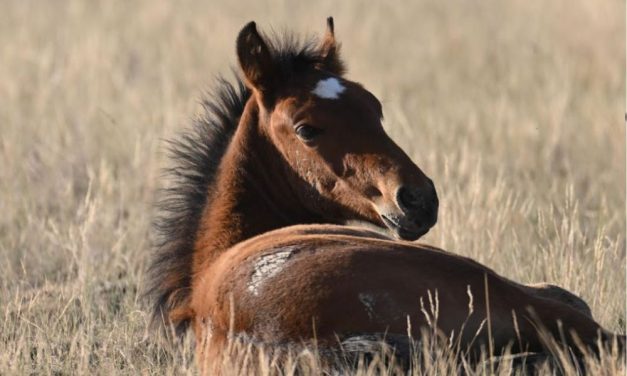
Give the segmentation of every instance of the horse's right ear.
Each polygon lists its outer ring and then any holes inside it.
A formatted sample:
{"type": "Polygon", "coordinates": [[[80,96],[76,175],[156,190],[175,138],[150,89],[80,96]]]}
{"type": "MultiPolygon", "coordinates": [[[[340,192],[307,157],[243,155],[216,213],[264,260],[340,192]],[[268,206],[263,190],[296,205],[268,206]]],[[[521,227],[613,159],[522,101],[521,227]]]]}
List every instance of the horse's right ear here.
{"type": "Polygon", "coordinates": [[[253,89],[259,92],[266,99],[272,89],[276,76],[276,70],[272,55],[266,43],[262,37],[257,31],[255,22],[249,22],[240,32],[237,38],[236,46],[239,63],[248,85],[253,89]]]}
{"type": "Polygon", "coordinates": [[[341,76],[345,73],[345,67],[340,57],[339,52],[340,47],[335,38],[334,21],[332,17],[328,17],[326,31],[319,49],[322,61],[319,67],[336,75],[341,76]]]}

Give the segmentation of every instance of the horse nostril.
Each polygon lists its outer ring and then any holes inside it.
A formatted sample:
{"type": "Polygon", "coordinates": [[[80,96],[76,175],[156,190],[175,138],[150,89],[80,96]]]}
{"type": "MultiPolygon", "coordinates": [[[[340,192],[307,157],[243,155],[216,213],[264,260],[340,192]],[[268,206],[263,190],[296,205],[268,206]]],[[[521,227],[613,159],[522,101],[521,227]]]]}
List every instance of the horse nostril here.
{"type": "Polygon", "coordinates": [[[396,197],[399,207],[408,214],[419,214],[417,213],[425,214],[432,211],[437,211],[438,201],[433,184],[431,184],[427,189],[411,188],[403,186],[398,189],[396,197]]]}
{"type": "Polygon", "coordinates": [[[406,207],[412,207],[413,205],[414,198],[410,191],[404,187],[402,187],[398,189],[397,194],[397,198],[396,198],[398,203],[401,208],[406,207]]]}
{"type": "Polygon", "coordinates": [[[403,211],[413,211],[420,208],[422,205],[422,200],[420,196],[416,190],[405,187],[400,187],[397,192],[397,202],[403,211]]]}

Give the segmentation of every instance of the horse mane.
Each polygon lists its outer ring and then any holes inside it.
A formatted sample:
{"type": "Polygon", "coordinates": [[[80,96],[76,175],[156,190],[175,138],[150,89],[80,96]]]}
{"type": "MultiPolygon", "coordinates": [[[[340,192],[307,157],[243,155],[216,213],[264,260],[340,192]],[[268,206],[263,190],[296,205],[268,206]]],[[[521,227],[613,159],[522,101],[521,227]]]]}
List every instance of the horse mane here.
{"type": "MultiPolygon", "coordinates": [[[[251,93],[237,74],[234,84],[219,76],[213,90],[202,98],[203,114],[193,121],[192,126],[167,143],[168,155],[171,165],[164,169],[163,176],[168,184],[157,191],[156,214],[153,223],[153,253],[148,272],[149,278],[145,294],[152,300],[152,322],[158,324],[172,324],[177,334],[183,334],[189,325],[189,318],[174,319],[170,316],[173,311],[187,308],[191,289],[194,246],[204,208],[211,204],[212,189],[221,160],[229,145],[251,93]]],[[[266,40],[284,80],[288,80],[309,69],[320,69],[323,58],[315,47],[313,38],[304,42],[290,34],[278,38],[276,34],[266,40]]]]}

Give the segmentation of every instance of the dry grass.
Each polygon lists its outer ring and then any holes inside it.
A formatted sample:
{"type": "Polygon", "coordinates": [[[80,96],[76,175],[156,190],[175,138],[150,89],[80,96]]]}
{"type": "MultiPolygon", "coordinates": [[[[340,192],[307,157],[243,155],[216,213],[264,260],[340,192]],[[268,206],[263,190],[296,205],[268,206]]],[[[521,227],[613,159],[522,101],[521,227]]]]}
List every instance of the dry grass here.
{"type": "MultiPolygon", "coordinates": [[[[225,72],[234,59],[234,38],[241,25],[253,18],[262,26],[321,32],[326,15],[334,15],[351,78],[363,83],[383,100],[388,130],[435,181],[442,201],[440,224],[422,240],[477,259],[505,275],[523,282],[549,281],[577,292],[590,303],[594,315],[606,328],[625,333],[625,264],[624,3],[617,0],[498,1],[426,0],[409,4],[402,2],[291,2],[272,0],[243,4],[233,1],[23,1],[3,1],[0,7],[0,223],[0,374],[166,374],[195,373],[194,354],[188,343],[173,350],[155,340],[146,328],[147,316],[139,297],[149,253],[149,226],[153,196],[163,158],[160,141],[185,125],[198,108],[198,98],[216,73],[225,72]]],[[[597,372],[625,374],[625,365],[613,354],[589,365],[597,372]]],[[[443,359],[426,362],[442,374],[453,373],[454,361],[443,359]]],[[[360,369],[359,374],[393,373],[376,367],[360,369]]],[[[238,358],[226,366],[232,371],[248,367],[238,358]]]]}

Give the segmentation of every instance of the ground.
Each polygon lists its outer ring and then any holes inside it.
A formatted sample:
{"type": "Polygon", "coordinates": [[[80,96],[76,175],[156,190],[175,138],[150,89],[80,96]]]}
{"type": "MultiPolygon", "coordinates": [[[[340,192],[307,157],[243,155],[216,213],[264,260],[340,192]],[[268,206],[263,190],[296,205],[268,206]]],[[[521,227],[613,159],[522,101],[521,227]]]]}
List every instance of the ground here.
{"type": "MultiPolygon", "coordinates": [[[[197,372],[189,339],[177,347],[169,347],[147,327],[148,313],[140,295],[150,254],[150,226],[155,189],[160,183],[159,169],[166,164],[162,139],[171,137],[200,112],[199,99],[219,73],[229,74],[229,66],[235,63],[234,40],[241,26],[254,19],[262,30],[294,30],[305,34],[322,33],[326,17],[333,14],[350,78],[367,86],[383,102],[386,129],[435,182],[441,203],[439,223],[422,241],[474,258],[510,278],[523,282],[547,281],[572,290],[588,301],[597,320],[612,331],[625,332],[625,85],[624,2],[615,0],[497,1],[334,2],[235,1],[24,1],[0,3],[0,213],[0,374],[176,374],[197,372]]],[[[616,356],[606,355],[593,368],[623,375],[626,366],[616,356]]],[[[449,360],[426,364],[428,369],[452,367],[449,360]]],[[[380,368],[363,369],[360,374],[391,372],[380,368]]],[[[243,365],[234,359],[231,371],[243,365]]]]}

